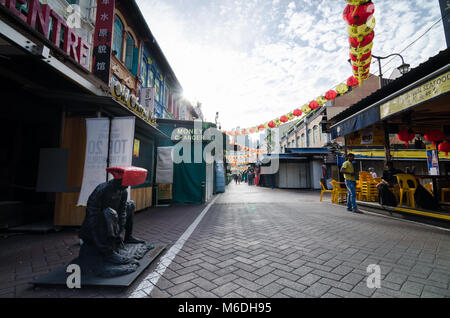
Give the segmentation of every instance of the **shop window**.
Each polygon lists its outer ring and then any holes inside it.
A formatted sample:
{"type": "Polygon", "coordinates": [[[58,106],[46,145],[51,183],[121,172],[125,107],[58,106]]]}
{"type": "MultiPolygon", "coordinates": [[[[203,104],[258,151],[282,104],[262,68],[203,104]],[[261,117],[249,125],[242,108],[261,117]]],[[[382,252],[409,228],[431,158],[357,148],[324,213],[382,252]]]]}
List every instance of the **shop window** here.
{"type": "Polygon", "coordinates": [[[155,79],[155,100],[160,103],[161,101],[161,82],[159,78],[157,76],[155,79]]]}
{"type": "Polygon", "coordinates": [[[16,9],[20,12],[26,15],[28,14],[28,1],[27,1],[24,3],[23,4],[18,1],[17,1],[15,5],[16,9]]]}
{"type": "Polygon", "coordinates": [[[114,24],[114,34],[113,45],[113,49],[116,53],[116,57],[120,60],[122,59],[123,36],[123,25],[119,18],[116,16],[114,24]]]}
{"type": "Polygon", "coordinates": [[[144,55],[143,55],[141,63],[140,78],[143,87],[149,87],[147,80],[148,79],[147,70],[148,70],[147,57],[144,55]]]}
{"type": "Polygon", "coordinates": [[[313,128],[313,143],[316,144],[319,140],[319,136],[318,127],[316,124],[313,128]]]}
{"type": "Polygon", "coordinates": [[[154,72],[153,68],[150,67],[148,71],[147,80],[147,84],[148,86],[146,87],[154,87],[154,81],[155,75],[154,77],[154,72]]]}
{"type": "Polygon", "coordinates": [[[168,108],[169,104],[169,97],[168,88],[167,85],[164,91],[165,92],[164,95],[164,100],[165,108],[168,109],[169,107],[168,108]]]}
{"type": "Polygon", "coordinates": [[[312,131],[310,128],[307,132],[308,146],[309,147],[311,147],[312,143],[313,139],[312,141],[313,136],[312,131]]]}
{"type": "Polygon", "coordinates": [[[128,34],[127,37],[126,43],[125,64],[129,71],[131,72],[131,71],[133,67],[133,54],[134,44],[134,40],[130,34],[128,34]]]}
{"type": "Polygon", "coordinates": [[[302,148],[306,148],[306,140],[304,132],[301,136],[301,140],[302,142],[301,144],[302,148]]]}

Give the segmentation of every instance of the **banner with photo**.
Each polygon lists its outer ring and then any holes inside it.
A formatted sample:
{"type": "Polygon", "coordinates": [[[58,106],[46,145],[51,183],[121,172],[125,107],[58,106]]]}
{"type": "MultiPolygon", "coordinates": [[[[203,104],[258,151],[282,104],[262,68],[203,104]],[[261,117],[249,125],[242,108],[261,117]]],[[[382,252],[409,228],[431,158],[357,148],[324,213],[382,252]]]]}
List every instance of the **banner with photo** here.
{"type": "Polygon", "coordinates": [[[80,206],[85,206],[90,195],[99,184],[106,181],[106,174],[109,132],[110,120],[107,118],[88,118],[86,121],[86,150],[84,168],[82,185],[77,205],[80,206]]]}
{"type": "MultiPolygon", "coordinates": [[[[107,118],[100,118],[86,119],[86,136],[87,134],[85,162],[82,185],[78,201],[78,206],[86,206],[89,197],[98,185],[108,180],[114,179],[112,175],[107,175],[106,168],[117,166],[128,166],[132,165],[132,160],[134,141],[135,117],[116,117],[111,122],[111,134],[110,131],[110,120],[107,118]],[[107,165],[108,159],[108,140],[109,142],[109,165],[107,165]]],[[[128,191],[128,197],[130,197],[130,191],[128,191]]]]}

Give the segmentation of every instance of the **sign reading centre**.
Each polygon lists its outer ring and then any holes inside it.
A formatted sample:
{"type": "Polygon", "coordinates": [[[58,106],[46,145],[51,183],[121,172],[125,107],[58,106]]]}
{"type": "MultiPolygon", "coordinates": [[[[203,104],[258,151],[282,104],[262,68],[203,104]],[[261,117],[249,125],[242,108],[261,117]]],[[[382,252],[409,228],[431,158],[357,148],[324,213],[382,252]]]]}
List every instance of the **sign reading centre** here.
{"type": "Polygon", "coordinates": [[[382,119],[419,104],[446,93],[450,91],[450,71],[444,74],[396,98],[380,106],[380,115],[381,119],[382,119]]]}

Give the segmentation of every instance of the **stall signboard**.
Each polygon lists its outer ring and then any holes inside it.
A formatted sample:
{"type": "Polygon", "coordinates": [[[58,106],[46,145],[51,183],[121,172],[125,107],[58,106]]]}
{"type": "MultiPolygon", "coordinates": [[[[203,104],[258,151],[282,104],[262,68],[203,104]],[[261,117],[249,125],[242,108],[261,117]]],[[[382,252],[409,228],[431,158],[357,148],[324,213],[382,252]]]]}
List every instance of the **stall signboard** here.
{"type": "Polygon", "coordinates": [[[130,91],[126,86],[117,81],[114,81],[111,86],[111,94],[113,98],[126,107],[136,115],[141,118],[149,124],[156,127],[157,126],[156,119],[153,115],[152,111],[142,106],[139,102],[138,98],[133,94],[130,91]]]}
{"type": "Polygon", "coordinates": [[[172,184],[158,184],[158,188],[157,186],[158,192],[158,200],[171,200],[172,198],[172,184]]]}
{"type": "Polygon", "coordinates": [[[439,175],[439,164],[438,153],[435,145],[427,145],[426,148],[427,155],[427,159],[429,175],[439,175]]]}
{"type": "Polygon", "coordinates": [[[419,104],[427,101],[433,98],[437,97],[450,91],[450,71],[435,78],[416,88],[411,90],[404,94],[380,106],[380,115],[381,119],[385,118],[419,104]]]}
{"type": "Polygon", "coordinates": [[[96,21],[94,37],[93,67],[93,73],[105,83],[109,85],[112,41],[112,37],[114,17],[115,0],[97,0],[97,6],[96,21]]]}
{"type": "Polygon", "coordinates": [[[347,146],[383,146],[385,142],[385,134],[381,127],[377,125],[374,125],[353,133],[348,137],[347,142],[347,146]]]}
{"type": "Polygon", "coordinates": [[[8,9],[11,13],[15,15],[27,24],[32,29],[37,31],[53,43],[55,47],[60,48],[61,45],[64,52],[83,67],[89,70],[89,51],[90,47],[88,43],[71,28],[67,22],[47,4],[41,4],[39,0],[23,0],[19,1],[13,0],[4,1],[0,0],[0,4],[8,9]],[[16,7],[20,4],[27,5],[28,11],[26,15],[16,7]],[[63,43],[61,43],[61,35],[63,31],[63,43]],[[50,25],[52,25],[52,32],[50,32],[50,25]]]}

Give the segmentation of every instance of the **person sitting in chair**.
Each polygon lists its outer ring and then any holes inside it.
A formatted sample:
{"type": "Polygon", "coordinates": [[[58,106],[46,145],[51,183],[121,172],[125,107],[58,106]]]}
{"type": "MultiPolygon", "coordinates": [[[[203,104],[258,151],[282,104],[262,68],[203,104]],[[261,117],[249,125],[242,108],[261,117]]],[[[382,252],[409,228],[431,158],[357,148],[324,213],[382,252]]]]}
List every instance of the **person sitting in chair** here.
{"type": "Polygon", "coordinates": [[[391,160],[386,163],[386,167],[384,171],[383,170],[382,182],[377,185],[377,187],[381,185],[382,184],[386,185],[389,187],[393,187],[398,186],[397,181],[396,175],[399,174],[403,173],[403,171],[394,168],[393,163],[391,160]]]}

